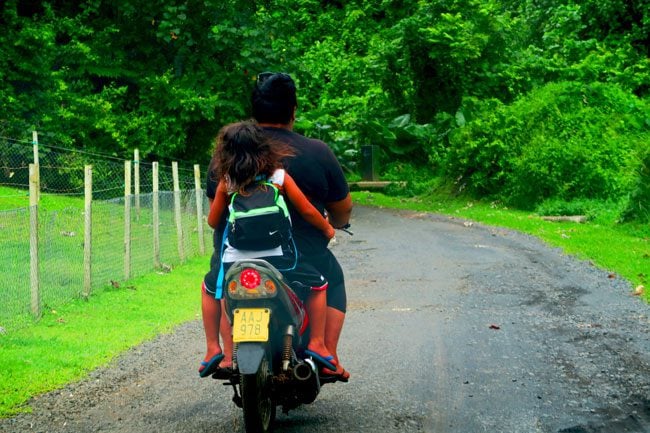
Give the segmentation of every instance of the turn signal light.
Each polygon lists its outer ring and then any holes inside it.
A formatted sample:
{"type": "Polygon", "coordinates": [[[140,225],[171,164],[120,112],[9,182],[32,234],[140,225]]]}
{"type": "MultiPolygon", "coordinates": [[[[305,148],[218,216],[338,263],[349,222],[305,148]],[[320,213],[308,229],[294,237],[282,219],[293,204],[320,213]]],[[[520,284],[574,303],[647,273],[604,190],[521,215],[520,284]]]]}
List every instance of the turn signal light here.
{"type": "Polygon", "coordinates": [[[271,280],[266,280],[264,285],[265,285],[266,292],[269,294],[274,294],[276,291],[276,287],[275,283],[271,280]]]}

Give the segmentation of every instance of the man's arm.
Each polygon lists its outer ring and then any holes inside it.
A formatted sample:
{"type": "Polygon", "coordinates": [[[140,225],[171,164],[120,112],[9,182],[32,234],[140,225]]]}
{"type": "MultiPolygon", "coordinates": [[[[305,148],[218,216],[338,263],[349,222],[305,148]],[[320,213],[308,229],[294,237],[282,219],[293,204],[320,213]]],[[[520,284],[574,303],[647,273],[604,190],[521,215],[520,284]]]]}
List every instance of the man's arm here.
{"type": "Polygon", "coordinates": [[[305,220],[323,232],[326,238],[331,239],[335,234],[334,230],[330,224],[316,208],[312,205],[299,188],[289,174],[285,174],[283,188],[285,195],[305,220]]]}
{"type": "Polygon", "coordinates": [[[350,219],[352,208],[353,206],[351,197],[349,193],[344,199],[326,204],[325,207],[327,211],[330,224],[335,228],[342,228],[348,224],[350,219]]]}

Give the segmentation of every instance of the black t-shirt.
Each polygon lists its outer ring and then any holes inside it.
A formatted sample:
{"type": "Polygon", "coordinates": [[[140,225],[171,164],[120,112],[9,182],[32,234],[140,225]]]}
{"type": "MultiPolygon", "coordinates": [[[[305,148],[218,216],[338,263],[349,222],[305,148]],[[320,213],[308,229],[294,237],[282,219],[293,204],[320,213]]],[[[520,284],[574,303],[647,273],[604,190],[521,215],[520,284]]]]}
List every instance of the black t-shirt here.
{"type": "MultiPolygon", "coordinates": [[[[342,200],[348,195],[349,189],[342,170],[338,161],[329,147],[322,141],[308,138],[285,129],[266,127],[265,130],[275,139],[289,144],[295,151],[296,155],[284,161],[285,168],[301,190],[319,211],[324,214],[325,204],[342,200]]],[[[328,240],[321,232],[302,218],[300,214],[293,209],[290,203],[287,203],[291,214],[293,235],[299,252],[305,255],[316,255],[327,248],[328,240]]],[[[214,252],[211,258],[211,268],[205,278],[205,282],[210,291],[214,291],[214,287],[220,263],[220,253],[227,216],[227,211],[214,232],[213,239],[214,252]]],[[[206,196],[212,200],[216,197],[217,179],[211,162],[206,178],[206,196]]]]}
{"type": "MultiPolygon", "coordinates": [[[[285,168],[301,190],[320,213],[324,214],[325,204],[342,200],[348,195],[349,189],[341,167],[331,149],[322,141],[308,138],[294,132],[281,128],[266,127],[265,129],[273,139],[287,143],[296,151],[295,156],[288,158],[284,161],[285,168]]],[[[303,219],[288,202],[292,223],[293,232],[299,252],[308,255],[317,253],[327,247],[328,241],[321,231],[303,219]]]]}

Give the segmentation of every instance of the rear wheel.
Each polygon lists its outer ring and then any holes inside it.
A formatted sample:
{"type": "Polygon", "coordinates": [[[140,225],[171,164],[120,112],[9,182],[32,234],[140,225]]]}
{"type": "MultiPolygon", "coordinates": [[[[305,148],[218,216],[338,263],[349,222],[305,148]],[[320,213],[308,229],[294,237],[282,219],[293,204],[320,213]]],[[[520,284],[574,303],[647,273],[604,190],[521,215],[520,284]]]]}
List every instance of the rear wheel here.
{"type": "Polygon", "coordinates": [[[267,353],[262,360],[256,374],[242,375],[240,380],[243,409],[244,423],[246,433],[266,433],[272,431],[272,426],[276,413],[276,408],[271,396],[271,380],[272,374],[267,353]]]}

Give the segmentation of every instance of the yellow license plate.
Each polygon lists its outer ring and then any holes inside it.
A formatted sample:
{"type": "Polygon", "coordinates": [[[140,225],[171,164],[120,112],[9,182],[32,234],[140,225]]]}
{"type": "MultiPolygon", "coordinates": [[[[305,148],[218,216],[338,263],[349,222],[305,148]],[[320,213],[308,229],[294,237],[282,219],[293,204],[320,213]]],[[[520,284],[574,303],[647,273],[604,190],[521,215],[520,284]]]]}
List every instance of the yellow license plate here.
{"type": "Polygon", "coordinates": [[[233,313],[233,342],[266,342],[269,338],[269,332],[270,310],[262,308],[253,308],[249,309],[235,309],[233,313]]]}

